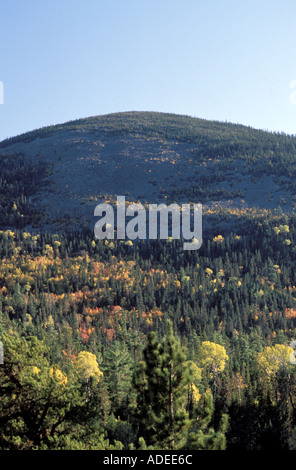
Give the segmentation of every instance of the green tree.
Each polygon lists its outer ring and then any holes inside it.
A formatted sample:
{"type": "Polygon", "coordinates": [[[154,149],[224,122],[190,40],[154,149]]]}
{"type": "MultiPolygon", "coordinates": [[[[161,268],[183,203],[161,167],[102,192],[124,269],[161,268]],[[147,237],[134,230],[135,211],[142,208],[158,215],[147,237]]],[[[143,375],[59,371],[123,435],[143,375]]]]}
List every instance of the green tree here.
{"type": "Polygon", "coordinates": [[[196,414],[194,423],[189,433],[187,448],[191,450],[226,450],[226,433],[228,426],[228,415],[223,414],[217,430],[215,430],[212,424],[213,412],[214,412],[213,397],[211,391],[207,390],[200,399],[195,412],[196,414]]]}
{"type": "Polygon", "coordinates": [[[134,383],[137,393],[137,407],[135,415],[139,426],[139,436],[143,437],[148,446],[153,446],[157,449],[179,449],[185,446],[191,421],[186,407],[187,403],[188,389],[192,383],[190,362],[186,362],[186,355],[179,341],[174,337],[172,323],[168,320],[166,334],[162,340],[158,341],[156,333],[152,331],[148,337],[148,343],[144,351],[144,360],[140,363],[134,378],[134,383]]]}
{"type": "MultiPolygon", "coordinates": [[[[104,374],[108,389],[110,401],[111,401],[113,411],[116,416],[119,414],[126,414],[127,406],[131,400],[132,386],[133,361],[125,343],[115,341],[109,349],[107,350],[103,365],[104,374]]],[[[122,416],[125,418],[128,416],[122,416]]]]}

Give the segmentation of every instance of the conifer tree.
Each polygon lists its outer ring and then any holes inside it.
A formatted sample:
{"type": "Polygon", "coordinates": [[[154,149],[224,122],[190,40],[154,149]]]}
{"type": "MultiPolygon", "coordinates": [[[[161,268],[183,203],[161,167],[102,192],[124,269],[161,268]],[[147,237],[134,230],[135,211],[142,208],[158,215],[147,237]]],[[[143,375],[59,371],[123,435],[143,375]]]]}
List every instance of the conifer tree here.
{"type": "Polygon", "coordinates": [[[228,425],[228,417],[225,413],[222,417],[217,430],[215,430],[212,424],[213,413],[214,413],[213,397],[211,392],[208,389],[203,395],[198,404],[195,411],[196,414],[194,423],[189,433],[187,448],[191,450],[226,450],[226,433],[228,425]]]}
{"type": "Polygon", "coordinates": [[[178,340],[174,337],[172,323],[168,320],[166,334],[162,340],[158,341],[156,333],[152,331],[148,337],[148,343],[144,351],[144,359],[140,364],[134,378],[134,384],[137,391],[137,409],[135,414],[139,427],[139,436],[143,437],[148,445],[152,445],[158,449],[179,449],[185,446],[191,422],[186,407],[187,392],[191,381],[191,370],[190,363],[186,361],[186,356],[178,340]]]}
{"type": "Polygon", "coordinates": [[[103,372],[104,372],[110,398],[115,415],[126,410],[127,402],[131,400],[131,384],[133,364],[131,356],[125,343],[122,343],[115,340],[111,347],[107,350],[103,366],[103,372]]]}

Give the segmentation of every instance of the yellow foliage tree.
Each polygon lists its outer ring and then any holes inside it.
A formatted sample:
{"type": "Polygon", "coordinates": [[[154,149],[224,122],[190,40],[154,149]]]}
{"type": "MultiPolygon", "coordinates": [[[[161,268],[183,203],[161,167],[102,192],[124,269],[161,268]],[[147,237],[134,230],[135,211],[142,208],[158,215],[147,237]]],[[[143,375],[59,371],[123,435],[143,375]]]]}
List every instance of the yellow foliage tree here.
{"type": "Polygon", "coordinates": [[[189,387],[189,400],[193,403],[191,404],[197,405],[202,395],[201,394],[198,387],[197,386],[201,380],[202,376],[202,370],[192,361],[187,361],[186,364],[190,370],[190,374],[192,382],[191,383],[189,387]]]}
{"type": "Polygon", "coordinates": [[[257,355],[257,361],[262,374],[268,378],[268,380],[274,379],[276,375],[280,368],[287,369],[291,368],[291,356],[293,353],[293,349],[289,346],[281,344],[276,344],[275,346],[269,347],[265,347],[265,349],[257,355]]]}
{"type": "Polygon", "coordinates": [[[88,382],[91,377],[96,383],[98,383],[103,374],[99,367],[97,360],[95,355],[89,352],[85,351],[81,351],[78,355],[75,362],[75,367],[77,371],[83,379],[88,382]]]}
{"type": "Polygon", "coordinates": [[[220,345],[213,342],[207,341],[203,341],[199,353],[200,366],[204,369],[204,372],[209,372],[212,380],[212,387],[213,395],[215,394],[216,384],[216,379],[218,374],[222,372],[225,368],[226,363],[228,359],[228,356],[224,347],[220,345]]]}
{"type": "Polygon", "coordinates": [[[222,243],[224,241],[224,237],[221,235],[217,235],[217,236],[213,238],[213,241],[218,243],[222,243]]]}
{"type": "Polygon", "coordinates": [[[224,347],[220,345],[213,342],[207,341],[203,341],[199,353],[199,358],[201,367],[210,370],[210,372],[214,377],[218,373],[223,371],[225,367],[226,363],[228,359],[228,356],[224,347]]]}
{"type": "Polygon", "coordinates": [[[199,401],[202,396],[202,395],[199,390],[195,385],[194,382],[191,386],[192,390],[192,399],[194,404],[197,405],[199,401]]]}
{"type": "Polygon", "coordinates": [[[228,356],[227,356],[225,348],[219,344],[214,343],[210,341],[203,341],[199,353],[199,359],[201,367],[206,371],[210,371],[210,376],[213,380],[213,390],[216,386],[216,379],[217,375],[225,369],[226,362],[228,361],[228,356]]]}

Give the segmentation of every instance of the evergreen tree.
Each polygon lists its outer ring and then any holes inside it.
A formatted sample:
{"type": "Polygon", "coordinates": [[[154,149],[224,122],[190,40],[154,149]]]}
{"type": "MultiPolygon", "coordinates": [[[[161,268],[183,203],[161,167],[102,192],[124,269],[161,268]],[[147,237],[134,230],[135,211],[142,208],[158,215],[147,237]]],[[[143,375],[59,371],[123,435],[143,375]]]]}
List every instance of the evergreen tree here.
{"type": "Polygon", "coordinates": [[[128,408],[128,404],[131,400],[131,386],[133,367],[133,361],[125,343],[115,341],[106,353],[102,369],[103,370],[112,406],[113,412],[116,417],[120,414],[122,418],[127,418],[126,411],[128,408]]]}
{"type": "Polygon", "coordinates": [[[224,413],[216,431],[211,424],[214,410],[213,399],[211,392],[207,390],[200,400],[197,408],[196,409],[195,423],[192,427],[190,431],[187,446],[188,449],[193,450],[226,450],[226,435],[228,424],[228,416],[224,413]]]}
{"type": "Polygon", "coordinates": [[[140,363],[134,378],[134,383],[137,393],[137,408],[134,414],[139,426],[139,436],[144,438],[146,443],[153,446],[157,449],[176,449],[183,448],[187,440],[188,431],[191,424],[186,407],[187,392],[191,381],[191,370],[190,363],[186,361],[186,356],[179,342],[173,334],[172,322],[168,321],[166,334],[162,340],[158,341],[156,333],[152,331],[148,337],[148,343],[144,351],[144,360],[140,363]]]}

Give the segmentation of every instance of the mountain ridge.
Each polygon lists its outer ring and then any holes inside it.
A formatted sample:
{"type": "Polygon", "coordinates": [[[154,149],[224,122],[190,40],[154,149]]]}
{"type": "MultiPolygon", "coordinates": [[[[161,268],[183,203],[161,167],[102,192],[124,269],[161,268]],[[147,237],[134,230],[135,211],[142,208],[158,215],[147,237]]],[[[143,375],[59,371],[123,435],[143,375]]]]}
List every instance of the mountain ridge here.
{"type": "MultiPolygon", "coordinates": [[[[151,117],[169,120],[172,122],[180,119],[188,124],[196,123],[205,126],[210,126],[222,130],[230,127],[234,130],[250,130],[255,133],[270,135],[278,135],[296,138],[295,134],[289,134],[282,132],[270,131],[238,123],[200,118],[193,116],[174,113],[153,111],[122,111],[119,112],[90,116],[89,117],[73,119],[62,123],[47,125],[36,129],[24,132],[18,135],[3,139],[0,143],[0,148],[3,148],[19,141],[28,141],[35,138],[48,136],[51,132],[55,132],[58,130],[71,130],[83,127],[83,123],[88,124],[88,127],[92,125],[98,126],[101,121],[102,129],[106,126],[108,120],[133,117],[138,120],[140,118],[151,117]]],[[[159,126],[155,132],[159,132],[161,130],[159,126]]],[[[156,124],[159,125],[159,120],[156,124]]]]}
{"type": "Polygon", "coordinates": [[[144,203],[173,202],[203,203],[206,210],[235,210],[242,211],[260,209],[274,210],[280,208],[288,212],[294,209],[296,193],[296,136],[259,130],[239,124],[225,123],[170,113],[132,111],[116,113],[74,120],[52,126],[47,126],[0,142],[0,160],[12,188],[16,179],[21,181],[22,187],[17,192],[11,191],[11,202],[7,201],[6,207],[12,214],[11,221],[16,220],[18,225],[30,226],[30,211],[36,211],[43,216],[34,222],[45,227],[82,226],[94,226],[94,208],[100,202],[113,200],[118,195],[126,195],[127,199],[144,203]],[[28,167],[26,179],[33,173],[31,189],[23,188],[22,173],[28,167]],[[21,200],[27,202],[27,210],[22,205],[21,200]]]}

